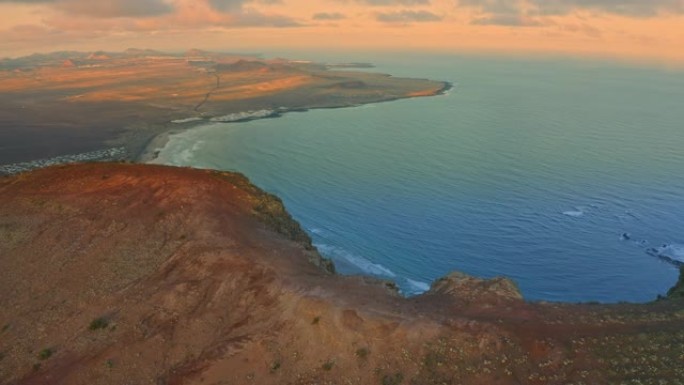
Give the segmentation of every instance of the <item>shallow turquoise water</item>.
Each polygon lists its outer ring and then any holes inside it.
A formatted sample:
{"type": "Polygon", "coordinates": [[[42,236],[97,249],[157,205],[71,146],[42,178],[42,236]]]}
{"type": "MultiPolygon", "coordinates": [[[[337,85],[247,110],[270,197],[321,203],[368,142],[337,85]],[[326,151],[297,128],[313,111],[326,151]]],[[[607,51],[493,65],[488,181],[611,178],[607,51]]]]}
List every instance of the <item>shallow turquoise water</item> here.
{"type": "Polygon", "coordinates": [[[485,277],[504,275],[517,280],[526,298],[562,301],[649,301],[676,282],[677,268],[646,253],[644,249],[663,244],[684,244],[684,73],[595,61],[466,57],[417,58],[394,56],[356,59],[378,63],[380,71],[401,75],[453,81],[457,87],[446,96],[412,99],[346,109],[318,110],[244,123],[206,125],[172,137],[157,162],[242,171],[261,187],[282,197],[291,213],[308,230],[322,253],[333,258],[341,272],[372,274],[396,280],[406,294],[420,293],[432,281],[454,269],[485,277]],[[632,235],[630,240],[620,239],[623,232],[632,235]]]}

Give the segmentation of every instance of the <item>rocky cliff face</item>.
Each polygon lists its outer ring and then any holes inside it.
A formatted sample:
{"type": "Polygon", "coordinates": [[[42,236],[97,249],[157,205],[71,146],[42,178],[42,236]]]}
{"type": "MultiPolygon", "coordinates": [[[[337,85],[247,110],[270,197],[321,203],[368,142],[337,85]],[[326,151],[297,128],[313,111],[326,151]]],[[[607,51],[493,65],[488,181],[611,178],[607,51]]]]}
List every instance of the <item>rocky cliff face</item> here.
{"type": "Polygon", "coordinates": [[[530,303],[523,301],[514,283],[506,279],[483,280],[455,273],[437,281],[426,295],[408,299],[398,297],[387,283],[364,277],[345,277],[332,274],[332,264],[317,253],[310,240],[275,197],[260,190],[239,174],[153,166],[116,164],[90,164],[51,168],[0,180],[0,384],[535,384],[679,383],[684,377],[684,301],[675,288],[668,299],[647,304],[587,305],[530,303]]]}
{"type": "Polygon", "coordinates": [[[678,299],[684,298],[684,266],[683,266],[681,267],[680,268],[680,274],[678,282],[668,291],[667,296],[668,298],[673,299],[678,299]]]}

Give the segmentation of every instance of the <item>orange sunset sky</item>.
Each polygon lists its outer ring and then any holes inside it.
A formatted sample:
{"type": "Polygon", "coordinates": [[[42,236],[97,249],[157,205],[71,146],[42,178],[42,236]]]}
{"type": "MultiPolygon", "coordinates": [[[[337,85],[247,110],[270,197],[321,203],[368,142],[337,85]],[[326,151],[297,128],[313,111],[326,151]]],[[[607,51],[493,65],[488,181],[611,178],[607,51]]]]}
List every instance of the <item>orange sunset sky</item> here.
{"type": "Polygon", "coordinates": [[[130,47],[175,50],[190,48],[253,51],[273,49],[340,50],[471,52],[527,52],[599,55],[680,63],[684,62],[684,0],[250,0],[0,0],[0,57],[66,49],[89,50],[118,50],[130,47]]]}

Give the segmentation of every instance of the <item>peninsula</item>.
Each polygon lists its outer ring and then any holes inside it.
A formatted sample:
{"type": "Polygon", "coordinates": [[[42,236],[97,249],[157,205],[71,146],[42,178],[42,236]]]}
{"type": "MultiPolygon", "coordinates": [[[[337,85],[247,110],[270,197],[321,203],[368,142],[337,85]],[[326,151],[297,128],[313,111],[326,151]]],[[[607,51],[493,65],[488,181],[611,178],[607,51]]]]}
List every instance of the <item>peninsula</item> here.
{"type": "Polygon", "coordinates": [[[301,111],[313,108],[337,108],[404,98],[435,95],[443,92],[451,86],[447,83],[422,79],[399,78],[379,73],[358,71],[371,67],[368,63],[316,63],[301,60],[265,59],[252,55],[226,54],[195,50],[174,54],[148,50],[130,49],[123,52],[63,52],[0,60],[0,126],[8,128],[0,132],[0,165],[41,160],[48,164],[53,157],[71,156],[114,148],[125,148],[129,160],[137,160],[148,146],[153,149],[165,140],[163,134],[184,129],[203,122],[231,122],[277,116],[289,111],[301,111]],[[156,143],[149,143],[158,136],[156,143]]]}

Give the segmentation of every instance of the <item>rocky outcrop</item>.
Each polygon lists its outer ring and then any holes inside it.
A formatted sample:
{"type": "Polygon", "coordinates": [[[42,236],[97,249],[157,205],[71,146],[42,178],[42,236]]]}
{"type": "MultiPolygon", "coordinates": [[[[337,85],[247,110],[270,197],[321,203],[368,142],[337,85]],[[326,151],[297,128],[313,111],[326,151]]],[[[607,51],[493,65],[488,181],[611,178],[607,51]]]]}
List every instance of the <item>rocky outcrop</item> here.
{"type": "Polygon", "coordinates": [[[512,280],[501,277],[490,279],[483,279],[470,276],[460,272],[452,272],[447,276],[439,279],[433,283],[428,294],[445,294],[462,301],[487,301],[510,300],[522,300],[523,298],[517,286],[512,280]]]}

